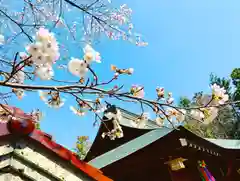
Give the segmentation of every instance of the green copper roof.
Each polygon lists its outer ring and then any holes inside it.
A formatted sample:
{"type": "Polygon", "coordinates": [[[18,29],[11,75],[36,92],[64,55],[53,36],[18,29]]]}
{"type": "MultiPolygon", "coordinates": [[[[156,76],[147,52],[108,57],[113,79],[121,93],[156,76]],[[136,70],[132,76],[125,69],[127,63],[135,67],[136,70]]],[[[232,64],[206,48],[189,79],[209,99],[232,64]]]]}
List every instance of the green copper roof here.
{"type": "MultiPolygon", "coordinates": [[[[99,169],[100,169],[121,159],[152,143],[171,132],[174,129],[166,128],[159,128],[153,121],[149,120],[147,124],[144,128],[140,128],[143,129],[147,129],[151,130],[151,131],[132,140],[126,143],[97,157],[90,161],[89,162],[91,165],[99,169]]],[[[240,149],[240,140],[234,140],[216,139],[212,139],[202,138],[214,144],[226,149],[240,149]]],[[[119,123],[121,124],[129,127],[133,127],[131,125],[131,121],[138,118],[139,115],[135,114],[123,109],[119,108],[122,113],[123,120],[119,123]]]]}
{"type": "Polygon", "coordinates": [[[204,138],[207,140],[221,147],[228,149],[240,149],[240,140],[236,140],[224,139],[210,139],[204,138]]]}
{"type": "Polygon", "coordinates": [[[117,148],[107,152],[106,153],[102,155],[97,157],[89,162],[91,165],[99,169],[100,169],[106,166],[123,158],[131,154],[144,147],[145,147],[153,142],[166,135],[173,130],[165,128],[161,128],[159,129],[155,129],[145,134],[118,147],[117,148]]]}
{"type": "MultiPolygon", "coordinates": [[[[164,128],[161,128],[157,129],[153,129],[153,130],[126,143],[118,147],[99,156],[89,162],[91,165],[99,169],[100,169],[121,159],[135,152],[140,149],[145,147],[150,144],[162,137],[166,135],[172,131],[172,129],[164,128]]],[[[214,144],[226,149],[240,149],[240,140],[234,140],[216,139],[212,139],[202,138],[214,144]]]]}

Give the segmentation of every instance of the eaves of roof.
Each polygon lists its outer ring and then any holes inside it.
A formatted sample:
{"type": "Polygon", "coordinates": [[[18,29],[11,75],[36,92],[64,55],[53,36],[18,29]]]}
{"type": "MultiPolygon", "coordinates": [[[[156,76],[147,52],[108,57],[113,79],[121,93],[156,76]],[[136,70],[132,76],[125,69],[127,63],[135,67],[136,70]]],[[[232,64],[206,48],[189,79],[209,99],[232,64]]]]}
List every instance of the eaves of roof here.
{"type": "Polygon", "coordinates": [[[88,163],[99,169],[100,169],[121,159],[137,151],[138,150],[143,148],[157,140],[166,135],[172,131],[171,129],[163,128],[161,129],[155,129],[149,132],[130,141],[120,146],[101,155],[97,157],[89,162],[88,163]]]}
{"type": "MultiPolygon", "coordinates": [[[[157,129],[153,129],[153,130],[126,143],[118,147],[103,154],[88,162],[90,164],[99,169],[100,169],[130,155],[137,151],[162,138],[175,130],[171,129],[165,128],[159,128],[157,129]]],[[[223,150],[236,149],[234,150],[240,149],[240,141],[238,140],[223,140],[207,139],[200,137],[196,135],[190,131],[186,130],[183,126],[177,127],[182,131],[187,134],[186,137],[188,137],[187,135],[191,135],[196,139],[201,140],[201,146],[197,145],[198,144],[193,144],[196,148],[200,149],[201,147],[208,152],[214,154],[214,155],[218,155],[220,154],[210,151],[202,144],[207,145],[213,147],[217,151],[220,147],[223,150]]],[[[193,140],[189,142],[186,138],[188,146],[191,147],[192,143],[193,140]]]]}
{"type": "MultiPolygon", "coordinates": [[[[69,163],[69,161],[72,165],[86,174],[90,177],[97,181],[111,181],[113,180],[103,175],[103,173],[98,169],[83,161],[79,160],[76,154],[57,143],[53,141],[51,136],[39,130],[35,130],[27,137],[37,142],[43,146],[46,149],[56,154],[56,155],[64,160],[69,163]]],[[[7,123],[0,123],[0,139],[1,137],[10,136],[14,136],[9,132],[7,127],[7,123]]]]}
{"type": "Polygon", "coordinates": [[[205,138],[206,140],[215,144],[223,148],[228,149],[240,149],[240,140],[226,139],[213,139],[205,138]]]}

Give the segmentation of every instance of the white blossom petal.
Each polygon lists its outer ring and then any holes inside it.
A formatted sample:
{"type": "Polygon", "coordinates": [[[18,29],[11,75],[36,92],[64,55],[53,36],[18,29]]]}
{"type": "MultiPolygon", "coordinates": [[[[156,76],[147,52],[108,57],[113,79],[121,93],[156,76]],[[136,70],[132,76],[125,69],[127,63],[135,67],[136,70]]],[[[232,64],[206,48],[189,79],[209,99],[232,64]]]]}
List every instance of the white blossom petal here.
{"type": "Polygon", "coordinates": [[[68,68],[69,72],[76,76],[83,77],[84,77],[88,70],[87,65],[83,60],[75,59],[77,58],[73,58],[69,61],[68,66],[68,68]]]}
{"type": "Polygon", "coordinates": [[[51,66],[46,64],[46,65],[41,66],[37,68],[36,68],[35,72],[36,76],[37,76],[42,80],[50,80],[54,75],[54,74],[53,70],[51,66]]]}

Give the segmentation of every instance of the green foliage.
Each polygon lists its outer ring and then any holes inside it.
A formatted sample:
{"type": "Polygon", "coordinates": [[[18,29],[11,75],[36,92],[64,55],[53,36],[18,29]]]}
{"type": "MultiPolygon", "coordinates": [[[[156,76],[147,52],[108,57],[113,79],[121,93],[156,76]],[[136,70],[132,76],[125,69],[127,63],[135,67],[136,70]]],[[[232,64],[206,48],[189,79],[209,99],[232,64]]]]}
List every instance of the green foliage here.
{"type": "Polygon", "coordinates": [[[76,152],[78,156],[81,160],[83,160],[87,154],[88,151],[91,145],[90,140],[89,142],[89,137],[87,136],[80,136],[77,138],[76,147],[74,150],[76,151],[76,152]]]}
{"type": "Polygon", "coordinates": [[[212,84],[217,83],[215,84],[222,86],[220,87],[224,87],[228,94],[231,95],[231,80],[229,79],[223,78],[225,77],[221,78],[217,76],[212,73],[210,75],[210,84],[212,84]]]}
{"type": "Polygon", "coordinates": [[[214,138],[215,136],[212,129],[209,127],[207,128],[206,129],[206,137],[209,138],[214,138]]]}
{"type": "MultiPolygon", "coordinates": [[[[236,90],[235,91],[233,94],[233,101],[239,101],[240,99],[240,68],[236,68],[232,71],[231,76],[232,82],[235,87],[236,90]]],[[[237,104],[236,106],[239,110],[240,108],[240,104],[237,104]]]]}
{"type": "Polygon", "coordinates": [[[237,87],[239,85],[240,77],[240,68],[237,68],[233,69],[233,70],[231,74],[231,77],[233,85],[237,87]]]}
{"type": "Polygon", "coordinates": [[[189,107],[191,102],[191,100],[186,97],[180,97],[179,106],[182,107],[189,107]]]}
{"type": "Polygon", "coordinates": [[[38,121],[35,125],[35,129],[36,129],[40,130],[40,123],[38,121]]]}
{"type": "MultiPolygon", "coordinates": [[[[197,123],[195,124],[188,124],[191,122],[191,118],[187,117],[186,118],[186,123],[185,128],[186,128],[200,136],[210,138],[221,138],[236,139],[240,139],[240,115],[239,117],[238,113],[240,110],[240,103],[239,105],[231,106],[224,107],[219,109],[219,111],[218,115],[213,122],[208,125],[202,125],[197,123]]],[[[231,79],[223,78],[225,77],[221,78],[213,74],[210,74],[210,84],[214,84],[215,83],[225,88],[230,97],[230,100],[235,101],[236,101],[240,100],[240,68],[237,68],[233,70],[231,75],[231,79]]],[[[194,94],[194,96],[190,102],[189,98],[190,104],[187,100],[187,105],[192,104],[196,101],[198,97],[202,95],[202,91],[194,94]]],[[[185,105],[186,100],[182,97],[180,100],[180,106],[184,107],[186,104],[185,105]]]]}

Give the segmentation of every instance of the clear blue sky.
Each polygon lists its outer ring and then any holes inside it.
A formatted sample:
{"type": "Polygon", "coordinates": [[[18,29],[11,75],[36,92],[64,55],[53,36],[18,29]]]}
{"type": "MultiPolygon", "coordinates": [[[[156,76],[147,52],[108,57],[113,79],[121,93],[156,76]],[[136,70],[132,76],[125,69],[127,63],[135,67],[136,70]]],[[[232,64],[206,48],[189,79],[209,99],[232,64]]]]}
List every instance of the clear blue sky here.
{"type": "MultiPolygon", "coordinates": [[[[146,96],[150,98],[155,96],[155,90],[156,86],[162,86],[166,89],[173,92],[173,95],[177,98],[182,95],[191,97],[193,93],[201,90],[208,91],[209,75],[212,71],[220,76],[229,76],[232,69],[239,66],[240,58],[240,1],[208,0],[203,0],[199,1],[191,0],[150,0],[146,1],[142,0],[137,0],[125,1],[121,0],[120,2],[128,4],[133,10],[133,21],[137,30],[145,36],[149,43],[149,46],[145,48],[140,48],[126,42],[120,41],[103,41],[98,45],[95,48],[101,52],[103,59],[103,63],[95,67],[98,74],[105,80],[112,75],[109,68],[110,64],[115,64],[121,67],[131,67],[135,68],[135,74],[131,77],[123,77],[118,82],[126,85],[137,84],[141,84],[145,86],[146,96]]],[[[77,117],[70,112],[68,106],[62,108],[58,110],[49,109],[41,102],[37,96],[26,96],[22,102],[18,102],[14,99],[9,102],[18,106],[26,111],[30,111],[33,108],[39,108],[43,110],[46,115],[41,124],[43,130],[53,135],[58,142],[70,148],[74,147],[77,135],[89,135],[93,140],[96,133],[97,129],[92,127],[93,117],[89,116],[82,118],[77,117]]],[[[77,57],[76,49],[72,46],[72,53],[77,57]]],[[[129,106],[127,110],[132,110],[129,106]]]]}

